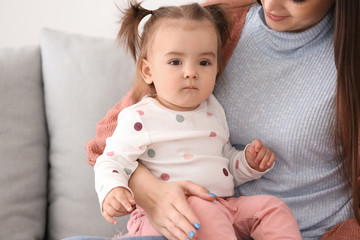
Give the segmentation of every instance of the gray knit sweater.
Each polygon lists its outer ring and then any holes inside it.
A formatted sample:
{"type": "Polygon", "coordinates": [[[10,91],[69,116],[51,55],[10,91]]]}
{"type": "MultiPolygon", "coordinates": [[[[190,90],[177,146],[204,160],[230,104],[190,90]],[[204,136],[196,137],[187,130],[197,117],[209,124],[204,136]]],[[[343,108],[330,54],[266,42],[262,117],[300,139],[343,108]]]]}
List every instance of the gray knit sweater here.
{"type": "Polygon", "coordinates": [[[225,109],[231,134],[231,143],[240,147],[258,138],[277,155],[277,160],[274,169],[258,180],[244,184],[237,189],[237,194],[244,195],[269,194],[277,196],[284,200],[292,210],[297,220],[304,239],[318,239],[335,224],[348,218],[351,214],[351,202],[340,173],[340,166],[334,144],[334,130],[336,73],[333,50],[334,14],[330,13],[317,25],[301,33],[278,32],[268,28],[264,19],[262,6],[255,6],[250,9],[239,41],[215,89],[215,95],[225,109]]]}

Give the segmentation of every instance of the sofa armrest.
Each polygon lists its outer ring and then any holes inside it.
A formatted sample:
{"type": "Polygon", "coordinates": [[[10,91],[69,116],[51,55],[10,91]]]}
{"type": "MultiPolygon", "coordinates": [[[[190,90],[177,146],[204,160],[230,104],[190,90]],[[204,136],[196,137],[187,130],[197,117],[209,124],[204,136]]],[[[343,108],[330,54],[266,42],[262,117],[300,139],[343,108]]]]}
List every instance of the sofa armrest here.
{"type": "Polygon", "coordinates": [[[27,239],[32,240],[44,238],[46,221],[47,193],[47,151],[48,143],[44,109],[40,51],[39,46],[28,46],[23,48],[13,49],[0,49],[0,170],[0,239],[27,239]]]}

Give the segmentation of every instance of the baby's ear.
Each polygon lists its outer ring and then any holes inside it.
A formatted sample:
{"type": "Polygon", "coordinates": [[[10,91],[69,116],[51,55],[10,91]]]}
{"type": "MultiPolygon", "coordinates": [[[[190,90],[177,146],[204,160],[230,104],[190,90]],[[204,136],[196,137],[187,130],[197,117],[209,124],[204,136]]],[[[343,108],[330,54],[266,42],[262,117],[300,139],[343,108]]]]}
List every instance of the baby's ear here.
{"type": "Polygon", "coordinates": [[[147,84],[152,84],[153,82],[151,71],[151,64],[150,62],[143,58],[140,63],[139,68],[140,72],[142,76],[142,77],[147,84]]]}

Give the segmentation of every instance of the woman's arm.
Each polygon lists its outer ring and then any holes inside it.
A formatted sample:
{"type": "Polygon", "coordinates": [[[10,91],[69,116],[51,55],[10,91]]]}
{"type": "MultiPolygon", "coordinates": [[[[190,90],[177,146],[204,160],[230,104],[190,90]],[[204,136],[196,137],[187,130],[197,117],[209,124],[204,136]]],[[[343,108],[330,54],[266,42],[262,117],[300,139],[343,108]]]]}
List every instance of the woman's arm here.
{"type": "Polygon", "coordinates": [[[186,200],[187,196],[197,196],[203,199],[211,201],[214,199],[205,188],[190,181],[168,182],[163,182],[152,175],[148,169],[141,164],[139,166],[132,176],[129,183],[130,188],[133,190],[136,203],[144,209],[150,221],[155,228],[168,239],[185,239],[188,237],[191,230],[196,233],[196,228],[194,227],[194,223],[200,223],[186,200]]]}

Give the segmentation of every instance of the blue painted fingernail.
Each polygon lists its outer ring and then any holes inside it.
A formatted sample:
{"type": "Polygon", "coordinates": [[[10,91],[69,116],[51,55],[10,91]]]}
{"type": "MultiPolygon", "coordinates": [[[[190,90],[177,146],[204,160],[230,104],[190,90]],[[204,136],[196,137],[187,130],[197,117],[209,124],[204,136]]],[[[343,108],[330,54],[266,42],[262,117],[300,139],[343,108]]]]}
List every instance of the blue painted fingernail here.
{"type": "Polygon", "coordinates": [[[200,224],[197,222],[196,223],[195,221],[194,226],[198,231],[200,228],[200,224]]]}
{"type": "Polygon", "coordinates": [[[210,192],[209,195],[216,198],[217,196],[214,194],[210,192]]]}
{"type": "Polygon", "coordinates": [[[195,233],[192,229],[189,233],[190,238],[194,238],[192,237],[196,234],[195,233]]]}

